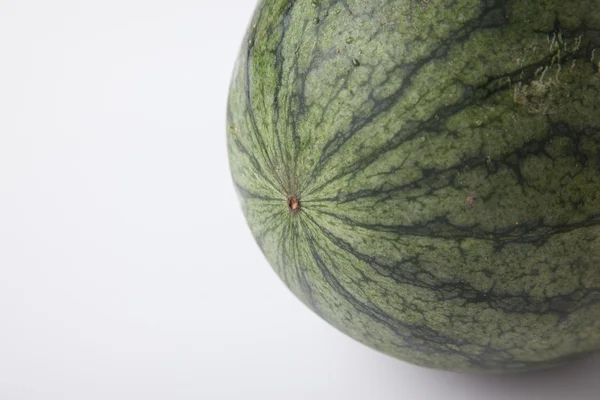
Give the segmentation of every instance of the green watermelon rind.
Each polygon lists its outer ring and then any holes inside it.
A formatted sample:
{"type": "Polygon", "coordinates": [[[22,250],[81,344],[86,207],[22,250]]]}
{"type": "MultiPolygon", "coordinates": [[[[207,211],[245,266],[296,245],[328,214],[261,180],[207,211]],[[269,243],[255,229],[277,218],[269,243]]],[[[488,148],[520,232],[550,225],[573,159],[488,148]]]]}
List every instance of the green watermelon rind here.
{"type": "Polygon", "coordinates": [[[546,1],[422,0],[355,1],[263,0],[258,5],[236,63],[229,94],[227,138],[232,175],[249,227],[269,262],[293,293],[326,321],[362,343],[400,359],[428,367],[471,372],[516,372],[549,367],[578,355],[600,349],[600,3],[596,0],[546,1]]]}

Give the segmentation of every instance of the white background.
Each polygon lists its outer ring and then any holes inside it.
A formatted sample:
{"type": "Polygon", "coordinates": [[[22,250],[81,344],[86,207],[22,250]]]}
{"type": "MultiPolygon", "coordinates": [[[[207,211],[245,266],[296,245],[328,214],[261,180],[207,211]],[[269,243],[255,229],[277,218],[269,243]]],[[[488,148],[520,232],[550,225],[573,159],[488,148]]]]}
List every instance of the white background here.
{"type": "Polygon", "coordinates": [[[373,352],[336,331],[294,299],[267,264],[246,227],[230,181],[225,146],[225,101],[234,60],[255,3],[248,0],[144,0],[0,0],[0,400],[187,399],[318,399],[600,399],[600,357],[594,357],[563,369],[514,377],[478,377],[421,369],[373,352]]]}

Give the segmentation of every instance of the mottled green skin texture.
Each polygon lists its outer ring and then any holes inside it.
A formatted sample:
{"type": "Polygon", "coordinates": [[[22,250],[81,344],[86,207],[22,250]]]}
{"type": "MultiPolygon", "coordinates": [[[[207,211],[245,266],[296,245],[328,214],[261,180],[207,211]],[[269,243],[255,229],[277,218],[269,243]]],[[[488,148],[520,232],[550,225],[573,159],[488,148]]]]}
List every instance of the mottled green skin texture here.
{"type": "Polygon", "coordinates": [[[548,367],[600,347],[600,0],[427,0],[348,0],[344,1],[264,0],[258,5],[234,70],[228,106],[228,147],[232,174],[248,224],[270,264],[293,293],[325,320],[362,343],[400,359],[430,367],[473,372],[515,372],[548,367]],[[300,199],[300,212],[290,212],[288,197],[300,199]]]}

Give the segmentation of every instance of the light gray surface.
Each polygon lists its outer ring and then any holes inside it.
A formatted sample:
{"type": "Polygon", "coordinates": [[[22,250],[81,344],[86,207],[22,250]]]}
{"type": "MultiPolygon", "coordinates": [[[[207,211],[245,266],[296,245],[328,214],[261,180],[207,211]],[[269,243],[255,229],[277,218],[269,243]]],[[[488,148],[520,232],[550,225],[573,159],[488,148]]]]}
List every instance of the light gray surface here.
{"type": "Polygon", "coordinates": [[[600,357],[593,357],[563,369],[515,377],[478,377],[426,370],[396,361],[361,346],[331,328],[294,299],[269,268],[244,224],[230,180],[226,162],[224,110],[230,70],[255,2],[246,0],[144,1],[134,0],[82,1],[1,0],[0,13],[0,399],[145,399],[426,399],[598,399],[600,391],[600,357]]]}

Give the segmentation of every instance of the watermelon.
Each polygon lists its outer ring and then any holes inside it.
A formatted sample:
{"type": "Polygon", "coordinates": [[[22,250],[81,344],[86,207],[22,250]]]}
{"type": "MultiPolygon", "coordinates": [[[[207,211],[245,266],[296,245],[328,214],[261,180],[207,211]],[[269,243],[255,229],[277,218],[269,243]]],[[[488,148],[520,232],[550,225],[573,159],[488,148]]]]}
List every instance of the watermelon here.
{"type": "Polygon", "coordinates": [[[227,110],[227,140],[231,172],[247,223],[264,255],[284,283],[307,306],[332,325],[363,344],[402,360],[431,368],[482,373],[511,373],[550,367],[600,349],[600,4],[599,0],[264,0],[258,3],[233,72],[227,110]]]}

